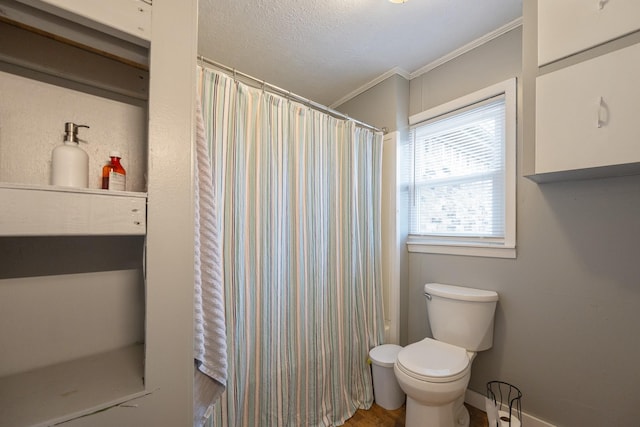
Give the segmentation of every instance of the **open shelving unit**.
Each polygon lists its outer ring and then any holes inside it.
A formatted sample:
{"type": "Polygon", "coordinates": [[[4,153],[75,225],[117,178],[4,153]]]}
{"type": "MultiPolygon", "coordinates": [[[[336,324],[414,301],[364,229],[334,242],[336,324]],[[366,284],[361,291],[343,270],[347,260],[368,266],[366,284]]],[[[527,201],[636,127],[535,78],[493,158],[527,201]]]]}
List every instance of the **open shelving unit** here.
{"type": "MultiPolygon", "coordinates": [[[[0,376],[0,426],[28,426],[49,425],[79,417],[117,405],[145,394],[144,375],[144,343],[133,343],[123,347],[99,352],[11,374],[0,376]]],[[[63,238],[77,236],[144,236],[146,227],[146,194],[97,190],[1,183],[0,188],[0,238],[9,237],[63,238]]],[[[81,338],[88,327],[96,327],[109,313],[96,314],[96,319],[86,319],[89,326],[77,325],[79,315],[91,316],[91,305],[104,302],[89,301],[86,309],[80,309],[77,316],[60,313],[73,309],[73,303],[68,306],[63,302],[75,296],[70,294],[77,288],[78,299],[91,298],[91,289],[85,290],[76,287],[109,286],[109,278],[96,279],[79,274],[76,280],[73,275],[50,278],[24,278],[0,280],[0,285],[10,289],[0,289],[4,304],[11,304],[14,297],[11,286],[32,287],[33,291],[21,289],[26,295],[15,297],[15,303],[28,299],[39,305],[38,311],[46,311],[43,318],[60,323],[60,327],[42,324],[46,332],[58,333],[60,328],[69,328],[70,321],[76,323],[81,338]],[[52,293],[47,302],[33,297],[32,292],[40,293],[49,288],[57,288],[52,293]],[[99,282],[95,284],[82,283],[89,280],[99,282]],[[46,279],[46,288],[41,287],[46,279]]],[[[0,312],[0,321],[8,328],[27,324],[36,314],[29,315],[30,306],[17,312],[4,307],[0,312]]],[[[20,357],[18,351],[7,347],[18,346],[29,352],[33,342],[44,340],[31,337],[2,343],[5,354],[0,360],[20,357]]],[[[118,315],[133,321],[140,317],[134,303],[124,304],[127,308],[108,308],[118,315]]],[[[116,301],[132,297],[131,283],[118,288],[116,301]]],[[[54,345],[51,353],[74,354],[54,345]]],[[[115,331],[109,334],[127,337],[134,334],[115,331]]],[[[1,337],[11,336],[3,325],[1,337]]],[[[26,325],[24,335],[33,334],[26,325]]],[[[132,325],[135,330],[143,325],[132,325]]],[[[134,273],[133,286],[137,287],[134,273]]],[[[111,328],[127,328],[120,325],[111,328]]]]}
{"type": "Polygon", "coordinates": [[[146,337],[146,287],[144,250],[147,228],[146,158],[147,154],[148,72],[138,58],[147,59],[150,36],[150,2],[114,1],[106,8],[114,14],[103,14],[104,1],[21,0],[17,2],[1,0],[3,38],[0,42],[0,79],[5,79],[5,91],[0,109],[3,131],[0,146],[0,286],[0,427],[48,426],[93,414],[148,394],[145,383],[146,337]],[[86,147],[92,162],[90,188],[80,189],[47,185],[51,144],[56,144],[61,120],[80,120],[91,117],[93,138],[86,147]],[[126,191],[100,190],[97,172],[108,150],[115,148],[127,152],[131,168],[126,191]],[[133,46],[131,56],[124,52],[133,46]],[[28,96],[20,95],[32,88],[28,96]]]}

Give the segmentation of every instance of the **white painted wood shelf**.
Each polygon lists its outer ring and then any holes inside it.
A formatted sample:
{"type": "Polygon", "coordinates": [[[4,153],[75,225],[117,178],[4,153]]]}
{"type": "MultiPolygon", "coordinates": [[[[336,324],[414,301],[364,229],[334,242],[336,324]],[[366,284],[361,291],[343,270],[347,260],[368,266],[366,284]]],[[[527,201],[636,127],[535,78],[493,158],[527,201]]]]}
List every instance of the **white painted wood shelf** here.
{"type": "Polygon", "coordinates": [[[120,404],[146,394],[144,386],[144,347],[141,343],[131,346],[87,357],[0,378],[0,426],[14,427],[29,426],[47,426],[73,419],[120,404]]]}
{"type": "Polygon", "coordinates": [[[72,21],[139,45],[149,46],[151,38],[151,21],[152,5],[150,0],[113,0],[106,2],[99,0],[17,0],[20,2],[72,21]]]}
{"type": "Polygon", "coordinates": [[[0,236],[88,236],[111,235],[144,235],[146,231],[146,193],[141,193],[48,186],[40,186],[5,183],[0,183],[0,236]]]}

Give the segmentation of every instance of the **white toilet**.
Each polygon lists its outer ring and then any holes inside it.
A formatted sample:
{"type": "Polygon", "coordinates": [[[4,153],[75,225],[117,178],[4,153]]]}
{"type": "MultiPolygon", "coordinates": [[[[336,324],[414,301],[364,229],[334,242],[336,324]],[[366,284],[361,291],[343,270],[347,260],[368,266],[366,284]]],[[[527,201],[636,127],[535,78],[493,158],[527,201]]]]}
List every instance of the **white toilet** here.
{"type": "Polygon", "coordinates": [[[465,391],[469,382],[472,362],[477,352],[488,349],[492,346],[495,308],[499,297],[496,292],[449,285],[431,283],[424,286],[427,303],[427,313],[434,339],[428,338],[407,346],[400,351],[394,366],[394,371],[399,384],[407,396],[405,427],[469,427],[469,414],[463,404],[465,391]]]}

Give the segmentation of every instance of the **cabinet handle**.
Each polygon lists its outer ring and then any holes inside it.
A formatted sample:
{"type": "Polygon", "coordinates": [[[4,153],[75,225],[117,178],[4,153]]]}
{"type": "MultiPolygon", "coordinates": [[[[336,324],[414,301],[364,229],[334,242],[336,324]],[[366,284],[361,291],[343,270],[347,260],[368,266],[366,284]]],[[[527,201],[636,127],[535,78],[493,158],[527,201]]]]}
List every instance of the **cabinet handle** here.
{"type": "Polygon", "coordinates": [[[609,123],[609,108],[608,104],[604,100],[602,96],[601,96],[599,101],[597,115],[597,128],[601,128],[609,123]]]}
{"type": "Polygon", "coordinates": [[[610,0],[599,0],[598,5],[600,10],[603,10],[606,5],[609,1],[610,0]]]}

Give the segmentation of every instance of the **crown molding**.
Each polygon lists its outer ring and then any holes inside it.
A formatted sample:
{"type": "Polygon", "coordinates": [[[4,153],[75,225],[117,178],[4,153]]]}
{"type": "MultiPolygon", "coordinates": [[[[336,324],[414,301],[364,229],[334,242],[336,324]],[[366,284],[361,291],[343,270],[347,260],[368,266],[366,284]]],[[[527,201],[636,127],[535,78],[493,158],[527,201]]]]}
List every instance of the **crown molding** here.
{"type": "Polygon", "coordinates": [[[328,108],[334,109],[361,94],[385,80],[392,76],[397,74],[406,79],[410,81],[410,73],[407,71],[399,67],[395,67],[353,91],[331,104],[328,108]]]}
{"type": "Polygon", "coordinates": [[[522,26],[522,17],[520,17],[503,26],[461,47],[442,57],[437,59],[415,71],[410,74],[410,80],[420,76],[474,49],[493,40],[506,33],[518,27],[522,26]]]}
{"type": "Polygon", "coordinates": [[[395,67],[341,98],[328,107],[334,109],[366,91],[379,83],[396,74],[401,76],[408,80],[411,80],[434,69],[439,66],[456,58],[514,29],[522,26],[522,16],[499,28],[457,49],[446,55],[439,58],[411,73],[399,67],[395,67]]]}

